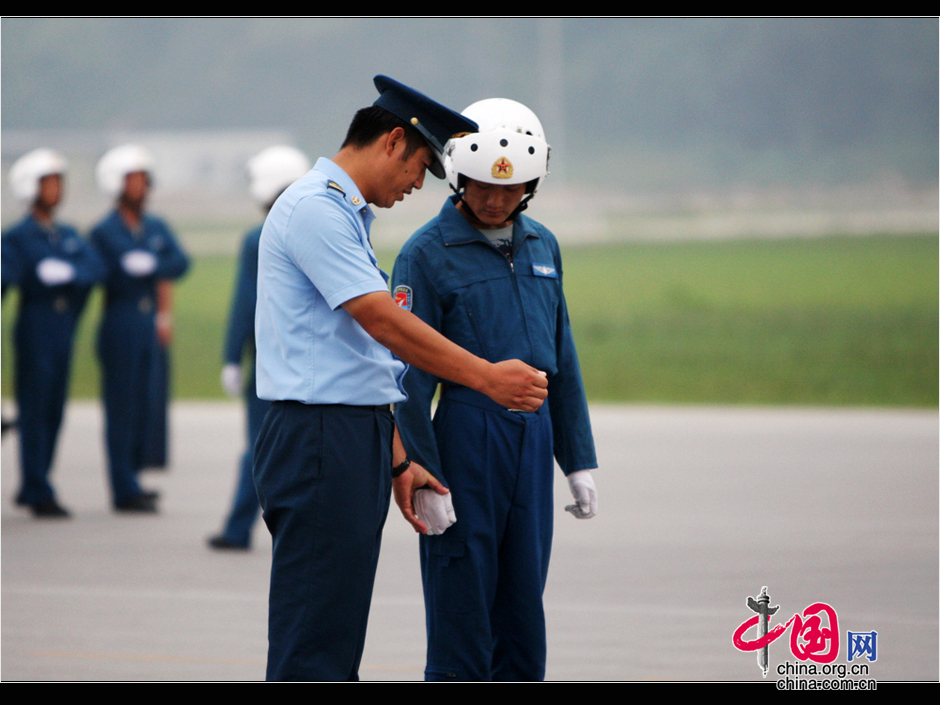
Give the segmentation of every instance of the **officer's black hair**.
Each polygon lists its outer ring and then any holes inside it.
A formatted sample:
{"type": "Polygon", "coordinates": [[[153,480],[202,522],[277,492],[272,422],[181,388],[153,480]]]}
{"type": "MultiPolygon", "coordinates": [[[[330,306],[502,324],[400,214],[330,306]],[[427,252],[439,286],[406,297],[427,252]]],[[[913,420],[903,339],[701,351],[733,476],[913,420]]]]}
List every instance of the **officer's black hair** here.
{"type": "Polygon", "coordinates": [[[410,124],[381,107],[373,105],[359,110],[355,115],[350,125],[341,148],[349,146],[359,149],[367,147],[380,137],[399,127],[404,129],[406,140],[406,150],[402,158],[407,159],[411,157],[418,148],[428,145],[420,132],[410,124]]]}

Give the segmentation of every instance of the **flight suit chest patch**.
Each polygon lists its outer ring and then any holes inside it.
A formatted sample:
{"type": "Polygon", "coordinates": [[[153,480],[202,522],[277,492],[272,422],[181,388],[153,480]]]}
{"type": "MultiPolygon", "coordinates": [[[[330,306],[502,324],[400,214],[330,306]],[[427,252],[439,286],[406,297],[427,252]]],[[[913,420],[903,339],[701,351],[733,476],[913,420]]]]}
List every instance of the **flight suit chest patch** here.
{"type": "Polygon", "coordinates": [[[557,271],[554,265],[534,263],[532,265],[532,272],[534,276],[546,277],[549,278],[557,278],[558,276],[557,271]]]}

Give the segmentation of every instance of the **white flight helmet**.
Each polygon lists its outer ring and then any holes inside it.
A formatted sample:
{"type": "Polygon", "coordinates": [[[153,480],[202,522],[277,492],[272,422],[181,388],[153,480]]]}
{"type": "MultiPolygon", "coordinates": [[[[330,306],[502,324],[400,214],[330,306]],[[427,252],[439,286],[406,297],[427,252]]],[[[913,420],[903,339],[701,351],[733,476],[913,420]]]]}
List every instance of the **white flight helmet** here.
{"type": "Polygon", "coordinates": [[[103,155],[96,166],[96,175],[99,188],[107,195],[114,198],[122,194],[125,187],[125,179],[128,174],[142,171],[152,175],[154,160],[151,152],[138,145],[128,144],[113,148],[103,155]]]}
{"type": "Polygon", "coordinates": [[[289,146],[277,145],[266,148],[248,160],[246,167],[248,173],[250,195],[262,206],[268,206],[291,184],[309,171],[311,167],[309,160],[301,151],[289,146]]]}
{"type": "Polygon", "coordinates": [[[19,158],[12,166],[9,173],[9,179],[14,195],[18,200],[31,203],[35,200],[39,193],[39,183],[43,177],[54,174],[65,174],[68,164],[64,157],[58,152],[50,149],[42,148],[31,151],[19,158]]]}
{"type": "Polygon", "coordinates": [[[526,191],[530,198],[536,191],[540,182],[548,173],[550,147],[545,140],[543,128],[536,115],[524,105],[510,99],[494,98],[479,101],[467,107],[461,114],[479,124],[479,131],[448,141],[445,163],[451,187],[458,193],[465,187],[465,177],[486,183],[501,185],[528,184],[526,191]]]}

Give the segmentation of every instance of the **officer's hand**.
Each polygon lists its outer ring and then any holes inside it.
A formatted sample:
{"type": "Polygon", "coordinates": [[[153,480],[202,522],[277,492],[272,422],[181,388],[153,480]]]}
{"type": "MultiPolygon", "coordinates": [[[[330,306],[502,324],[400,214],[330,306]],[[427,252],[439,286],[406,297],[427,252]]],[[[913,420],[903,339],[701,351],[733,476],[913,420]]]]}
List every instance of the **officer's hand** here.
{"type": "Polygon", "coordinates": [[[581,470],[572,473],[567,477],[570,489],[576,503],[565,507],[565,509],[578,519],[588,519],[594,517],[597,512],[597,491],[590,470],[581,470]]]}
{"type": "Polygon", "coordinates": [[[510,409],[532,412],[539,409],[548,395],[546,373],[538,370],[519,360],[507,360],[492,365],[492,374],[485,388],[480,390],[500,405],[510,409]]]}
{"type": "Polygon", "coordinates": [[[236,397],[240,395],[242,388],[242,374],[240,365],[233,363],[228,363],[223,368],[221,374],[221,384],[224,391],[231,397],[236,397]]]}
{"type": "Polygon", "coordinates": [[[155,256],[151,252],[144,250],[137,249],[126,252],[121,258],[121,265],[127,274],[133,277],[139,277],[148,276],[156,270],[158,261],[155,256]]]}
{"type": "Polygon", "coordinates": [[[414,492],[413,499],[414,510],[419,520],[425,524],[428,535],[439,535],[456,522],[451,493],[442,495],[428,488],[420,488],[414,492]]]}
{"type": "Polygon", "coordinates": [[[37,276],[42,283],[47,286],[57,286],[71,282],[75,276],[75,267],[69,262],[60,258],[50,257],[42,259],[38,264],[36,270],[37,276]]]}
{"type": "Polygon", "coordinates": [[[422,467],[416,463],[412,462],[408,469],[403,472],[399,477],[393,479],[393,492],[396,503],[399,507],[405,519],[414,527],[416,532],[423,533],[428,533],[427,525],[415,514],[413,506],[413,496],[416,490],[423,487],[427,487],[442,495],[450,493],[448,489],[422,467]]]}

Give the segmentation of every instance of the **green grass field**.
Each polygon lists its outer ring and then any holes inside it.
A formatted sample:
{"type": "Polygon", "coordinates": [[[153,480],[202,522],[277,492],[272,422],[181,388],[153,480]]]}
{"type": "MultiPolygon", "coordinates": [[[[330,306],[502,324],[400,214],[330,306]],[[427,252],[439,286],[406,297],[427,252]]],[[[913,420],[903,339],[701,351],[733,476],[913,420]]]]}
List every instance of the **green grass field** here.
{"type": "MultiPolygon", "coordinates": [[[[912,406],[927,407],[938,405],[938,236],[928,235],[647,244],[625,243],[566,249],[563,280],[589,398],[600,401],[691,403],[912,406]]],[[[226,257],[200,257],[176,290],[176,335],[173,350],[173,383],[175,398],[220,398],[219,375],[225,322],[234,280],[235,261],[226,257]]],[[[98,371],[94,353],[94,334],[99,318],[100,294],[95,293],[85,314],[75,352],[71,394],[88,399],[98,395],[98,371]]],[[[3,304],[3,396],[12,396],[12,328],[16,296],[13,292],[3,304]]],[[[382,267],[390,272],[395,252],[379,252],[382,267]]]]}

